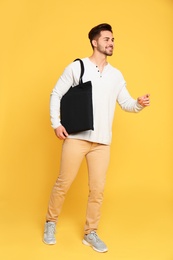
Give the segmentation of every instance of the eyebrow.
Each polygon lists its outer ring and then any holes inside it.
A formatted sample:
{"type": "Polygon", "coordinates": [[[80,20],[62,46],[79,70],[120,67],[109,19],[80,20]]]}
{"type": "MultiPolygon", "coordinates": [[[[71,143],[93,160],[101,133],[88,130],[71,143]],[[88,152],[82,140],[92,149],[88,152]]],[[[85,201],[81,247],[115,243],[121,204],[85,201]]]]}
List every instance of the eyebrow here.
{"type": "MultiPolygon", "coordinates": [[[[105,37],[102,39],[109,39],[111,38],[109,37],[105,37]]],[[[114,38],[110,39],[113,40],[114,42],[114,38]]]]}

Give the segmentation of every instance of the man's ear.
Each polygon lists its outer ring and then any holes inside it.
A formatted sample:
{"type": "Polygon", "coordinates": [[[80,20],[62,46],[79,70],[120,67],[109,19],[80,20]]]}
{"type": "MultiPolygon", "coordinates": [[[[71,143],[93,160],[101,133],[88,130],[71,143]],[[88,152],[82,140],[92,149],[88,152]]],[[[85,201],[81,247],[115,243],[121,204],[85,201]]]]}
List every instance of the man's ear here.
{"type": "Polygon", "coordinates": [[[97,47],[97,41],[96,40],[92,40],[92,43],[93,47],[97,47]]]}

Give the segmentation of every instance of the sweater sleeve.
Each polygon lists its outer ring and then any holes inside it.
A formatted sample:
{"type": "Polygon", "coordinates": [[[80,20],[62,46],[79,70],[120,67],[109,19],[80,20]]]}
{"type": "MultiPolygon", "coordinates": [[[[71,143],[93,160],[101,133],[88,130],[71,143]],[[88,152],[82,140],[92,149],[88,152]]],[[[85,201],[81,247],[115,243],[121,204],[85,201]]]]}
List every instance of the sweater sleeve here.
{"type": "Polygon", "coordinates": [[[50,99],[50,114],[51,124],[54,129],[55,129],[61,125],[60,120],[60,101],[62,97],[69,89],[73,84],[74,83],[72,67],[72,64],[71,64],[67,66],[57,82],[51,94],[50,99]]]}
{"type": "Polygon", "coordinates": [[[125,83],[124,82],[123,86],[120,91],[117,98],[117,101],[120,106],[124,111],[138,113],[136,112],[140,112],[143,108],[137,101],[138,100],[133,99],[129,93],[126,87],[125,83]]]}

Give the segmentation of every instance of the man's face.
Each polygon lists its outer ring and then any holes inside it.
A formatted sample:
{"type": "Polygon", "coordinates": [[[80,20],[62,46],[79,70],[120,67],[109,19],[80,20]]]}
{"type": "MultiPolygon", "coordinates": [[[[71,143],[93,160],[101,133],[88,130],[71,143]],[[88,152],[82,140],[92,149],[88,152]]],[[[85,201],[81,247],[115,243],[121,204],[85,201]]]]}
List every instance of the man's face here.
{"type": "Polygon", "coordinates": [[[112,56],[113,52],[114,45],[114,41],[113,34],[109,31],[101,31],[100,36],[99,38],[93,41],[94,46],[98,52],[99,52],[107,56],[112,56]]]}

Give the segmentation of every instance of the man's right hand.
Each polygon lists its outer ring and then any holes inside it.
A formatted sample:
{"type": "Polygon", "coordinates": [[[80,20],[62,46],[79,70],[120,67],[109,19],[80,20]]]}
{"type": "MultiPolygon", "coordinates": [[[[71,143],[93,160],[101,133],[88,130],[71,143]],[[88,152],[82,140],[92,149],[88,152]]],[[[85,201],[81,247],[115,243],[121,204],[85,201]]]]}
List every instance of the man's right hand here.
{"type": "Polygon", "coordinates": [[[67,138],[68,136],[68,134],[65,128],[61,125],[62,126],[57,127],[59,128],[54,129],[56,136],[61,140],[63,140],[67,138]]]}

